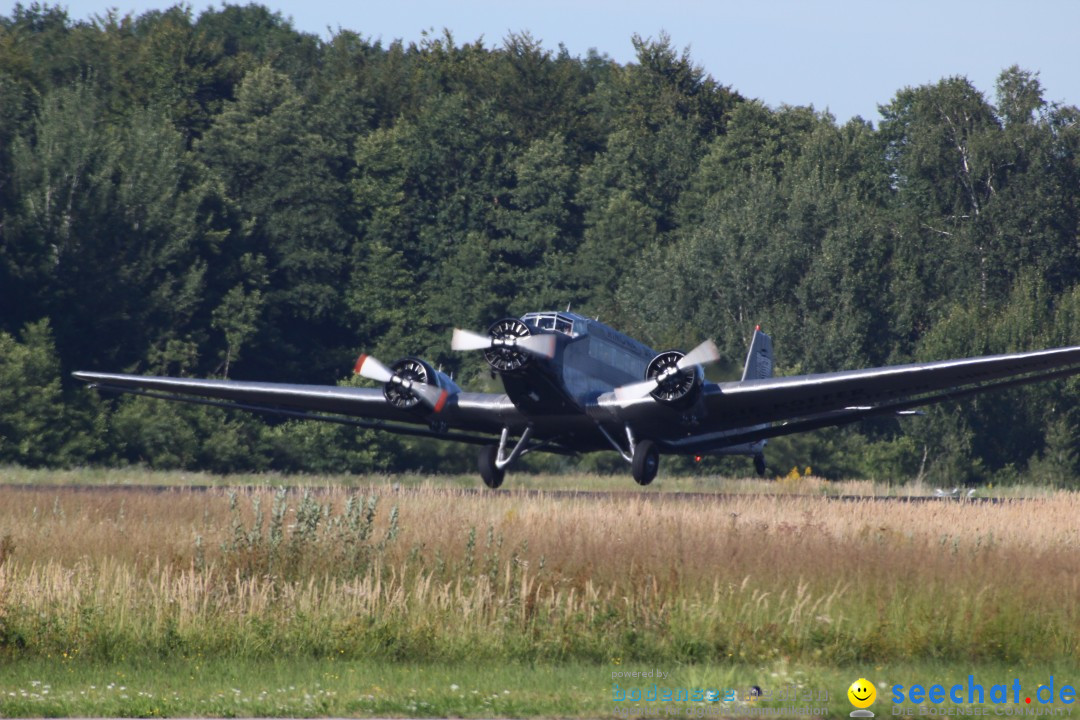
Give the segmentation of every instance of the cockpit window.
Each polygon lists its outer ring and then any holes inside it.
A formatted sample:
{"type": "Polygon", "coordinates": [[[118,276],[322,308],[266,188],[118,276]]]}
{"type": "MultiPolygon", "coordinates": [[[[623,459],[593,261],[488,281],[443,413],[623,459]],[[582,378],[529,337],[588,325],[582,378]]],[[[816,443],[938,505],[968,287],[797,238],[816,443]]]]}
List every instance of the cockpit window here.
{"type": "Polygon", "coordinates": [[[572,337],[575,336],[574,331],[574,324],[572,320],[559,313],[530,313],[522,317],[523,321],[541,330],[552,330],[572,337]]]}

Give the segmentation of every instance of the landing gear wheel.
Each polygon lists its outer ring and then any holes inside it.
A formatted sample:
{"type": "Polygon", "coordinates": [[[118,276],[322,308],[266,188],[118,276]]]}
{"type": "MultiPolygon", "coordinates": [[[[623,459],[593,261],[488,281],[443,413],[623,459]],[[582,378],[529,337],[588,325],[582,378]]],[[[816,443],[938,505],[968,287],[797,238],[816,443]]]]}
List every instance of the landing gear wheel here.
{"type": "Polygon", "coordinates": [[[492,489],[496,489],[500,487],[503,482],[505,474],[505,470],[496,467],[496,461],[498,454],[498,447],[494,446],[483,446],[479,452],[478,461],[479,472],[484,483],[488,487],[492,489]]]}
{"type": "Polygon", "coordinates": [[[764,476],[766,472],[766,465],[764,456],[761,452],[754,455],[753,459],[755,472],[756,472],[758,476],[764,476]]]}
{"type": "Polygon", "coordinates": [[[653,481],[657,474],[659,466],[659,451],[651,440],[642,440],[636,444],[632,461],[632,474],[635,481],[642,486],[647,486],[653,481]]]}

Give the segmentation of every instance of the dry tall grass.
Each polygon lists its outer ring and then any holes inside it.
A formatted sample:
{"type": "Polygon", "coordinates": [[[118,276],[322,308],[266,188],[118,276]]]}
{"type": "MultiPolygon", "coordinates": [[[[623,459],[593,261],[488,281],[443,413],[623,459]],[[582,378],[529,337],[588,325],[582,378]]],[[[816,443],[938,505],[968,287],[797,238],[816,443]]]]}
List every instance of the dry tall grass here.
{"type": "Polygon", "coordinates": [[[274,493],[252,489],[231,500],[227,491],[147,493],[121,489],[93,492],[0,488],[0,538],[9,537],[0,560],[0,654],[77,654],[109,657],[175,653],[262,656],[296,653],[417,659],[472,657],[539,659],[763,660],[780,657],[831,662],[900,659],[1080,661],[1080,496],[1069,494],[1004,504],[848,502],[812,497],[741,497],[694,503],[629,494],[608,499],[471,495],[433,488],[382,496],[368,529],[362,529],[368,493],[333,489],[288,496],[279,539],[273,540],[274,493]]]}

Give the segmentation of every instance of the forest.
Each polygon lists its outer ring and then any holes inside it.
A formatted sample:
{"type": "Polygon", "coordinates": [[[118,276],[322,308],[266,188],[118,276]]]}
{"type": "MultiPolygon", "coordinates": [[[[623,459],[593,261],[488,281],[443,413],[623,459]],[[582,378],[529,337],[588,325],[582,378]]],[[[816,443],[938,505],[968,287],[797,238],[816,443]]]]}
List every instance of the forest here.
{"type": "MultiPolygon", "coordinates": [[[[596,50],[583,57],[546,49],[525,31],[493,45],[431,30],[419,44],[375,41],[358,29],[314,37],[262,5],[226,5],[196,13],[188,7],[75,21],[60,7],[33,3],[0,17],[0,463],[33,466],[127,465],[214,471],[348,472],[470,470],[473,450],[308,422],[280,422],[204,407],[98,396],[69,378],[76,369],[329,384],[350,383],[352,362],[362,350],[388,361],[414,354],[448,369],[464,388],[496,388],[478,359],[449,351],[451,327],[481,330],[505,314],[571,307],[659,348],[688,348],[713,337],[728,360],[715,378],[738,373],[755,324],[774,338],[778,374],[796,374],[1080,344],[1080,109],[1045,99],[1037,71],[1007,66],[990,89],[956,76],[918,87],[883,88],[879,119],[843,122],[812,107],[770,107],[708,74],[667,37],[634,37],[636,61],[620,65],[596,50]]],[[[929,408],[925,416],[873,422],[772,441],[770,467],[808,466],[824,478],[930,479],[941,484],[1032,482],[1075,487],[1080,475],[1078,381],[1059,380],[929,408]]],[[[533,469],[620,469],[612,454],[581,459],[539,458],[533,469]]],[[[664,461],[668,472],[750,473],[746,460],[707,460],[701,464],[664,461]]]]}

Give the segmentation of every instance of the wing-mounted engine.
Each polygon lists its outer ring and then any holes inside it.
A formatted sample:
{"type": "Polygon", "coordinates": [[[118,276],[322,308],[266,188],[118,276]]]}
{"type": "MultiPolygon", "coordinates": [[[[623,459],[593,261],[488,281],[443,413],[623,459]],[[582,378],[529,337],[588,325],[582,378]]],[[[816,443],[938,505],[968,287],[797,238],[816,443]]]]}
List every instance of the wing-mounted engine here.
{"type": "Polygon", "coordinates": [[[384,396],[390,405],[401,410],[429,410],[436,413],[441,412],[450,395],[460,392],[458,386],[445,374],[433,368],[429,363],[414,357],[404,357],[388,368],[373,357],[362,354],[355,364],[354,372],[364,377],[383,383],[384,396]]]}
{"type": "Polygon", "coordinates": [[[706,341],[687,353],[671,350],[660,353],[651,360],[646,369],[644,381],[622,386],[615,389],[615,395],[620,401],[629,402],[650,395],[657,401],[679,409],[686,409],[696,404],[701,396],[704,384],[704,371],[701,365],[715,362],[719,357],[719,352],[713,341],[706,341]]]}
{"type": "Polygon", "coordinates": [[[459,351],[482,350],[485,358],[491,368],[502,375],[515,374],[525,371],[535,357],[550,359],[554,357],[556,348],[556,337],[549,333],[537,333],[528,325],[519,319],[510,317],[495,322],[489,328],[487,336],[460,329],[454,330],[451,346],[453,350],[459,351]]]}
{"type": "Polygon", "coordinates": [[[675,350],[670,350],[661,353],[652,359],[646,369],[645,378],[656,385],[649,394],[658,401],[682,409],[688,408],[696,403],[701,394],[704,383],[704,371],[701,365],[693,365],[684,369],[679,369],[679,363],[686,357],[685,353],[675,350]]]}
{"type": "Polygon", "coordinates": [[[428,390],[417,390],[418,385],[436,388],[445,392],[452,392],[457,390],[447,375],[435,370],[429,363],[414,357],[405,357],[390,366],[395,378],[384,384],[384,395],[390,404],[400,409],[411,410],[422,402],[422,396],[426,393],[431,396],[428,390]]]}

